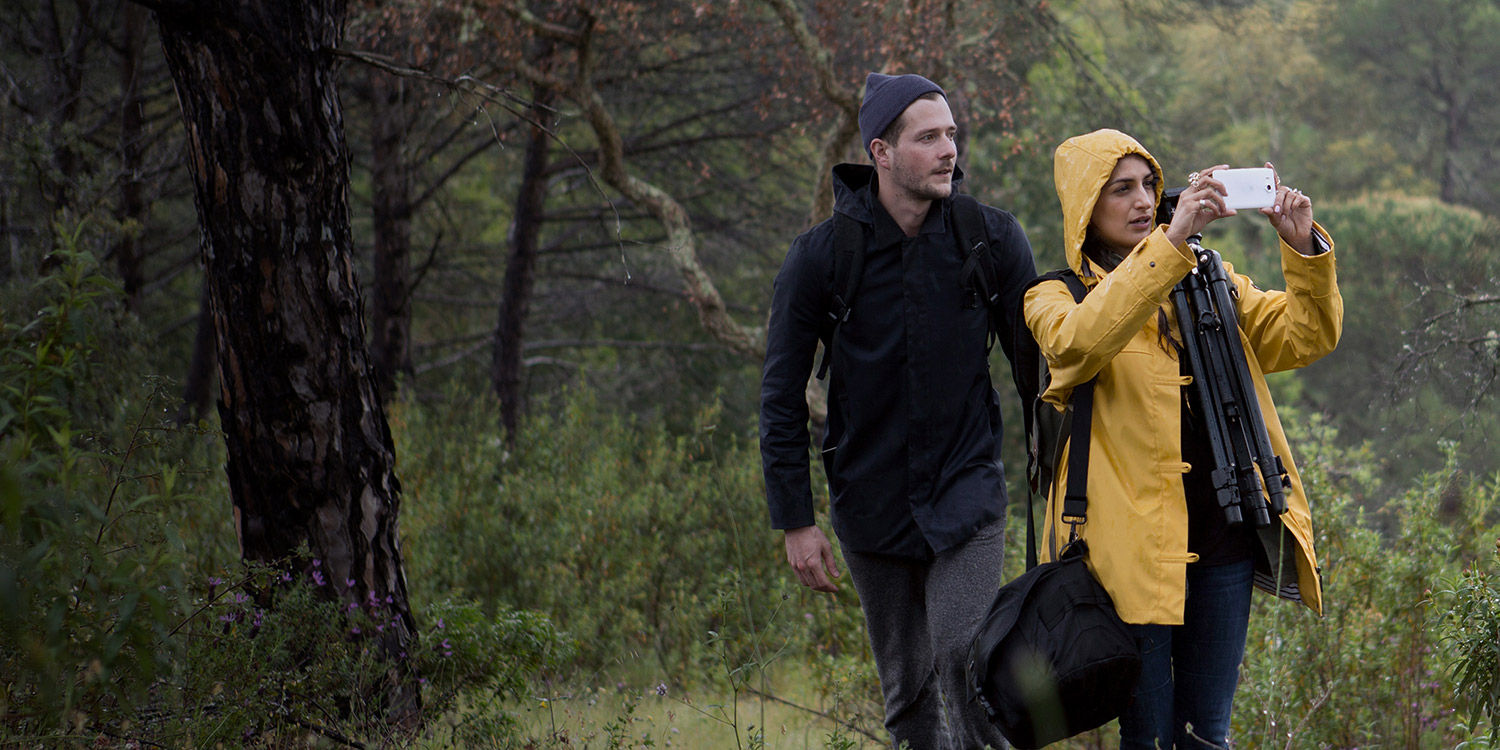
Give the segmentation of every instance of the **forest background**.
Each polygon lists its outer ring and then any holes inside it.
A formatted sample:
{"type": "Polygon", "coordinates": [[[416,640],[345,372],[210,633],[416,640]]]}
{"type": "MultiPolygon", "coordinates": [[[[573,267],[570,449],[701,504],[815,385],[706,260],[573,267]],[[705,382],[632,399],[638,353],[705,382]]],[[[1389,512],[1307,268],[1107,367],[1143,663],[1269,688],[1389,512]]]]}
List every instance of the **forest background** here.
{"type": "MultiPolygon", "coordinates": [[[[792,237],[831,212],[830,165],[862,159],[855,118],[865,72],[920,72],[945,85],[959,122],[966,190],[1020,218],[1043,270],[1063,265],[1050,151],[1067,136],[1109,126],[1137,135],[1177,183],[1203,165],[1275,163],[1335,238],[1347,318],[1339,350],[1310,368],[1271,379],[1313,502],[1327,603],[1323,617],[1259,596],[1233,722],[1237,748],[1490,747],[1500,695],[1500,597],[1494,588],[1498,454],[1488,446],[1500,343],[1500,226],[1500,11],[1492,0],[884,0],[276,2],[17,0],[0,15],[0,744],[158,746],[855,747],[879,745],[879,695],[854,593],[811,595],[787,573],[778,532],[767,529],[756,439],[759,366],[771,283],[792,237]]],[[[1205,240],[1265,286],[1281,285],[1273,235],[1262,221],[1220,221],[1205,240]]],[[[1018,408],[1004,397],[1012,499],[1023,499],[1018,408]]],[[[1007,578],[1020,570],[1023,504],[1012,502],[1007,578]]],[[[1063,745],[1109,747],[1108,726],[1063,745]]],[[[1010,393],[1008,363],[995,354],[994,383],[1010,393]]]]}

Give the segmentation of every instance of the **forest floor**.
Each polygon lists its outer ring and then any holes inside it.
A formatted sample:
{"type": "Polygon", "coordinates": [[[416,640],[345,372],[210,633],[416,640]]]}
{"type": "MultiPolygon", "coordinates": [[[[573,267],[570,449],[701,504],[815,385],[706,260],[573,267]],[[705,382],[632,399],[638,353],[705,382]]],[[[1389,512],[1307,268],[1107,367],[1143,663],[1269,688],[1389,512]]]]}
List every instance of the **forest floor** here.
{"type": "Polygon", "coordinates": [[[790,694],[767,698],[741,690],[737,709],[729,704],[727,695],[705,690],[693,691],[667,690],[665,696],[652,689],[637,697],[618,688],[598,688],[509,708],[520,722],[525,736],[535,741],[538,747],[614,748],[667,747],[688,750],[737,750],[761,747],[770,750],[806,750],[831,747],[846,750],[881,747],[875,740],[819,714],[817,710],[787,704],[813,705],[816,699],[804,698],[794,688],[790,694]],[[764,744],[757,744],[753,738],[764,727],[764,744]]]}

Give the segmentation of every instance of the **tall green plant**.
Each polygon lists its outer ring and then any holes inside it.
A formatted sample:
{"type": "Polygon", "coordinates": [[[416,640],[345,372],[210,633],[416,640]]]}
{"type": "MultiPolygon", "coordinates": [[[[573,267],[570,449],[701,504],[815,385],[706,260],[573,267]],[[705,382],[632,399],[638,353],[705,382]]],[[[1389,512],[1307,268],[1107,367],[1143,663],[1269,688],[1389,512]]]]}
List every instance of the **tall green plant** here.
{"type": "Polygon", "coordinates": [[[111,367],[130,360],[128,321],[119,314],[116,286],[100,275],[93,257],[78,247],[83,225],[61,237],[54,270],[28,288],[6,290],[10,310],[36,311],[27,318],[0,320],[0,632],[0,732],[76,728],[119,707],[142,702],[152,681],[169,671],[176,653],[164,629],[174,614],[166,591],[181,584],[185,548],[178,526],[201,470],[178,438],[184,433],[163,421],[168,403],[158,380],[123,378],[111,367]],[[104,340],[118,331],[120,341],[104,340]]]}
{"type": "Polygon", "coordinates": [[[1476,729],[1487,723],[1490,727],[1485,747],[1494,746],[1500,737],[1500,586],[1496,582],[1492,568],[1500,556],[1500,540],[1496,540],[1495,553],[1485,565],[1477,562],[1443,584],[1434,594],[1435,620],[1448,661],[1448,673],[1452,680],[1455,697],[1467,716],[1467,728],[1476,729]]]}

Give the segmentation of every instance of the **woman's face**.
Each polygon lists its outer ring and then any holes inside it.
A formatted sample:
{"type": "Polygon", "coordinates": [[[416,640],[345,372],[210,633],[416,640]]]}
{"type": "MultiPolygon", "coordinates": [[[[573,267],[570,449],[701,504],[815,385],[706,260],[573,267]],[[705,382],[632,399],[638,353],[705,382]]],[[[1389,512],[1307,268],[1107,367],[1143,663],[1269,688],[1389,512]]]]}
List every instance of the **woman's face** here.
{"type": "Polygon", "coordinates": [[[1126,256],[1149,235],[1153,227],[1156,205],[1156,175],[1147,161],[1139,155],[1131,154],[1121,158],[1103,187],[1094,207],[1090,223],[1096,238],[1108,249],[1122,256],[1126,256]]]}

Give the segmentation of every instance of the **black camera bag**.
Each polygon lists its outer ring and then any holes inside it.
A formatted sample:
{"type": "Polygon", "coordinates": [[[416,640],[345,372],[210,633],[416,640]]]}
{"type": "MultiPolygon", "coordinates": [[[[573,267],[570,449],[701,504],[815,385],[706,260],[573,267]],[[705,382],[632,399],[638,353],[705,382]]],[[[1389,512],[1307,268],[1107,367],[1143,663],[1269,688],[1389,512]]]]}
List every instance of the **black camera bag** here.
{"type": "MultiPolygon", "coordinates": [[[[1054,561],[1035,566],[1001,588],[972,642],[967,667],[971,698],[978,701],[1009,742],[1017,748],[1034,749],[1099,726],[1119,716],[1133,701],[1133,690],[1141,672],[1141,657],[1133,636],[1117,615],[1110,597],[1086,566],[1087,546],[1076,532],[1086,519],[1086,489],[1094,380],[1090,380],[1073,391],[1068,486],[1061,520],[1071,525],[1070,541],[1054,561]]],[[[1028,560],[1035,560],[1035,541],[1028,497],[1028,560]]]]}
{"type": "Polygon", "coordinates": [[[1084,541],[1078,540],[1065,547],[1059,560],[1039,565],[1002,587],[972,645],[969,663],[971,691],[1009,742],[1016,748],[1036,748],[1099,726],[1118,716],[1131,702],[1133,689],[1141,671],[1141,659],[1133,637],[1115,612],[1111,599],[1086,567],[1084,541]]]}

